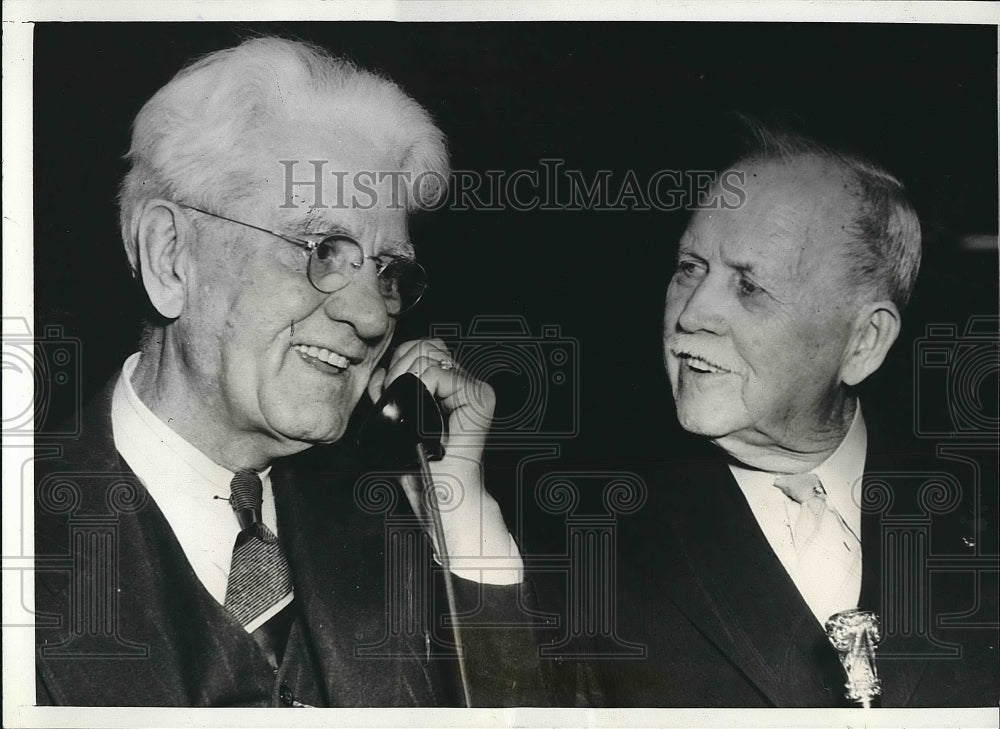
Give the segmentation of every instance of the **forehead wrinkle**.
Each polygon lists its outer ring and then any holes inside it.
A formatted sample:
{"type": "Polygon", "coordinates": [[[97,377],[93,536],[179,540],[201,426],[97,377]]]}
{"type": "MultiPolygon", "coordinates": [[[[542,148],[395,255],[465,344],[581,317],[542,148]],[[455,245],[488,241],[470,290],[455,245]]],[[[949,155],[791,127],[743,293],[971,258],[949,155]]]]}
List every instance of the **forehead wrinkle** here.
{"type": "Polygon", "coordinates": [[[802,273],[805,258],[804,253],[809,245],[808,227],[803,225],[803,217],[802,210],[789,202],[783,200],[763,207],[754,212],[750,228],[758,236],[756,240],[748,240],[738,249],[753,255],[754,261],[750,268],[776,273],[789,272],[796,276],[802,273]]]}

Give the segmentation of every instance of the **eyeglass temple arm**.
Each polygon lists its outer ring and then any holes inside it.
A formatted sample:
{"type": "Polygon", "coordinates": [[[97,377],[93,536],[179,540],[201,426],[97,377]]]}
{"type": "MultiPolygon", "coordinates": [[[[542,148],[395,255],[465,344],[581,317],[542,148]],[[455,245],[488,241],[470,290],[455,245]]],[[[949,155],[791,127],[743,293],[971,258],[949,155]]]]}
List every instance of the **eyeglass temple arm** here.
{"type": "Polygon", "coordinates": [[[181,207],[191,209],[206,215],[220,219],[266,233],[273,235],[281,239],[289,242],[312,250],[317,244],[290,236],[284,233],[234,219],[185,203],[175,203],[181,207]]]}
{"type": "MultiPolygon", "coordinates": [[[[318,243],[307,241],[290,236],[284,233],[241,221],[236,220],[186,203],[175,203],[181,207],[191,209],[206,215],[220,219],[273,235],[281,239],[306,248],[311,251],[318,246],[318,243]]],[[[381,258],[378,256],[371,256],[365,255],[364,260],[375,260],[378,276],[387,268],[388,263],[381,263],[381,258]]]]}

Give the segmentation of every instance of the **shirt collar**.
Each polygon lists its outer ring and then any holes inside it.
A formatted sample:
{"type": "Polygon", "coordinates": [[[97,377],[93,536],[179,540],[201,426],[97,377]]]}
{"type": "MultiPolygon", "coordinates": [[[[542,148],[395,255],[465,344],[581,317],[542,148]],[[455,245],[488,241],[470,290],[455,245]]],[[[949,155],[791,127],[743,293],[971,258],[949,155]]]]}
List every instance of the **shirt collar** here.
{"type": "MultiPolygon", "coordinates": [[[[847,434],[833,453],[811,471],[819,478],[827,494],[828,502],[838,511],[848,527],[860,541],[861,514],[859,493],[865,466],[867,446],[867,431],[859,401],[852,422],[847,434]]],[[[737,463],[730,463],[730,469],[743,489],[751,488],[756,489],[773,488],[775,474],[747,468],[737,463]]]]}
{"type": "MultiPolygon", "coordinates": [[[[233,545],[240,530],[239,524],[228,502],[233,472],[217,463],[186,441],[153,413],[138,396],[130,381],[140,356],[137,352],[126,361],[114,390],[112,401],[112,423],[115,446],[124,460],[143,483],[169,525],[196,575],[211,595],[222,605],[226,593],[233,545]]],[[[277,533],[276,513],[268,468],[260,473],[263,488],[262,519],[271,531],[277,533]]]]}
{"type": "Polygon", "coordinates": [[[819,478],[827,493],[828,501],[836,508],[856,537],[860,538],[860,524],[861,520],[860,503],[860,488],[865,466],[867,446],[867,428],[862,414],[860,401],[858,402],[850,429],[834,453],[812,471],[819,478]]]}

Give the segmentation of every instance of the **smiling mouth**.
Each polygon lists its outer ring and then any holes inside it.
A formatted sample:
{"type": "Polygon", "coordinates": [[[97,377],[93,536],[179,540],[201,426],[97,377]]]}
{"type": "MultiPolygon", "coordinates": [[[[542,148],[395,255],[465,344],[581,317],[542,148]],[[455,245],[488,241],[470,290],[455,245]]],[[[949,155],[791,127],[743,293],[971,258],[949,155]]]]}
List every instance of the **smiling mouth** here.
{"type": "Polygon", "coordinates": [[[732,374],[731,370],[715,365],[699,357],[688,354],[679,354],[678,356],[684,363],[689,370],[699,374],[732,374]]]}
{"type": "Polygon", "coordinates": [[[345,371],[350,366],[350,360],[345,356],[322,347],[302,345],[296,345],[292,347],[306,363],[321,371],[331,373],[337,373],[345,371]]]}

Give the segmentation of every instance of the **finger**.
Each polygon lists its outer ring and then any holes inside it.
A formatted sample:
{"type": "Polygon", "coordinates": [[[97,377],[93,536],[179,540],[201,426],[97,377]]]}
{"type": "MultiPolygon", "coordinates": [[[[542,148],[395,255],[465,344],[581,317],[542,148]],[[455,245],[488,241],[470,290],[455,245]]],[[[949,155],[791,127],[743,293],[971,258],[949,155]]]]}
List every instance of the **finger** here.
{"type": "Polygon", "coordinates": [[[461,410],[465,414],[458,420],[449,420],[451,429],[457,431],[478,431],[488,429],[492,420],[496,402],[494,390],[488,383],[472,378],[468,374],[456,369],[442,367],[441,363],[424,358],[418,361],[419,375],[422,382],[440,403],[444,411],[449,417],[461,410]]]}
{"type": "Polygon", "coordinates": [[[412,339],[399,345],[393,353],[389,363],[390,368],[400,360],[408,358],[413,358],[423,355],[433,356],[439,359],[451,357],[451,353],[445,343],[439,339],[434,338],[430,339],[412,339]]]}
{"type": "Polygon", "coordinates": [[[422,340],[409,340],[399,344],[394,350],[391,356],[388,367],[390,368],[402,359],[407,358],[411,359],[416,356],[416,350],[422,340]]]}
{"type": "Polygon", "coordinates": [[[444,342],[438,338],[432,338],[428,339],[423,339],[409,340],[402,343],[396,348],[390,360],[390,367],[400,360],[407,358],[414,358],[421,355],[426,355],[434,352],[435,356],[450,357],[450,353],[444,342]]]}
{"type": "Polygon", "coordinates": [[[445,364],[445,369],[455,366],[447,350],[434,345],[432,341],[422,340],[413,346],[408,346],[402,354],[397,353],[393,356],[387,369],[387,385],[402,373],[408,371],[418,375],[427,367],[417,364],[422,358],[445,364]]]}
{"type": "Polygon", "coordinates": [[[462,421],[463,428],[476,430],[489,428],[494,414],[496,403],[495,391],[488,383],[458,374],[449,381],[442,379],[438,384],[437,393],[445,410],[450,413],[461,410],[464,414],[462,421]]]}
{"type": "Polygon", "coordinates": [[[432,394],[436,394],[437,381],[435,377],[425,377],[426,373],[432,369],[440,369],[440,361],[430,356],[421,355],[411,359],[405,358],[398,361],[388,369],[385,380],[387,385],[403,374],[409,372],[421,378],[432,392],[432,394]]]}

